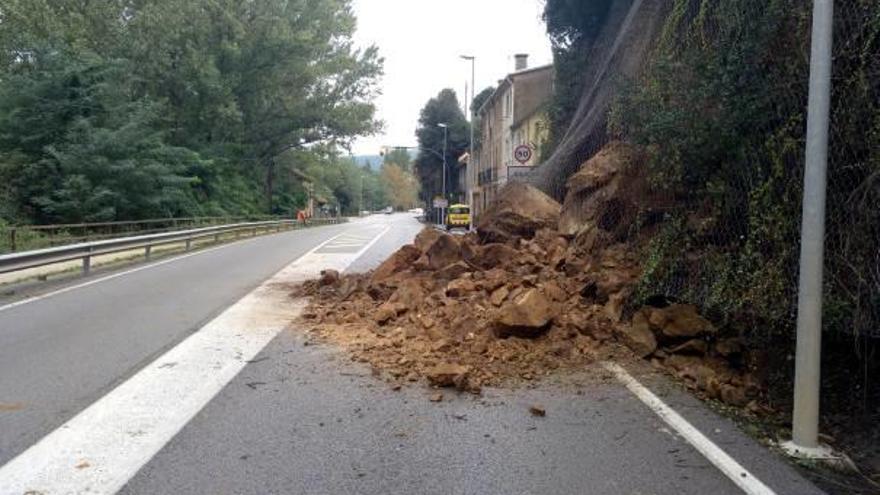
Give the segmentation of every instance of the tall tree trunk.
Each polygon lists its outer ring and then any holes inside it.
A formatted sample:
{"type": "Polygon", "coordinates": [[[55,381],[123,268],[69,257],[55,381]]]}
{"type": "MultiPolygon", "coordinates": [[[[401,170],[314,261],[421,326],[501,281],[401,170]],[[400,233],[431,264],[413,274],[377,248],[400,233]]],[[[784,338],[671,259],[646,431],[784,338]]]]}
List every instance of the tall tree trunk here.
{"type": "Polygon", "coordinates": [[[267,211],[269,215],[273,214],[274,203],[273,205],[274,186],[275,164],[274,158],[269,158],[266,165],[266,172],[265,195],[267,211]]]}

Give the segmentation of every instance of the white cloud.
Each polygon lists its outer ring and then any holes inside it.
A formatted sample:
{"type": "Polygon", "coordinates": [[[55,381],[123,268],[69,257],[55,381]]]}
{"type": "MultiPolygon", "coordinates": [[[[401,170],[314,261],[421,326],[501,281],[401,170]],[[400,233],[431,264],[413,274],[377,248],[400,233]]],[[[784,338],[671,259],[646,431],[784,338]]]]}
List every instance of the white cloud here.
{"type": "Polygon", "coordinates": [[[376,154],[381,146],[414,145],[419,112],[426,102],[444,88],[453,88],[462,101],[465,84],[470,85],[471,73],[470,62],[459,59],[462,54],[477,56],[476,77],[478,90],[494,84],[514,69],[514,53],[530,53],[530,66],[548,64],[552,59],[550,45],[541,16],[544,2],[539,0],[354,0],[354,9],[359,21],[355,41],[361,46],[376,44],[385,60],[385,75],[381,83],[382,95],[377,99],[378,117],[386,122],[383,134],[357,140],[354,151],[358,154],[376,154]]]}

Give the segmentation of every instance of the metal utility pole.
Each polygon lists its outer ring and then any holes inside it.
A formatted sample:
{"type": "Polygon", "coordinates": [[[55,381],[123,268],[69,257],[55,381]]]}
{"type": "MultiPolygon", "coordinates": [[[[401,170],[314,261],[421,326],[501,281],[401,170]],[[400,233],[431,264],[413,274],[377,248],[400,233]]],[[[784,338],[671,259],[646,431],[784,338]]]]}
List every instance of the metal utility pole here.
{"type": "Polygon", "coordinates": [[[803,202],[797,328],[797,341],[792,444],[788,446],[799,455],[815,456],[820,454],[818,437],[822,311],[827,161],[828,151],[832,64],[833,30],[833,0],[814,0],[810,70],[809,101],[803,202]]]}
{"type": "MultiPolygon", "coordinates": [[[[444,123],[438,123],[437,125],[443,129],[444,135],[442,158],[443,162],[442,185],[442,196],[444,201],[448,201],[447,194],[447,158],[448,124],[444,123]]],[[[441,210],[441,215],[440,222],[442,225],[445,221],[446,208],[444,206],[441,210]]]]}
{"type": "MultiPolygon", "coordinates": [[[[471,96],[468,115],[470,116],[470,136],[468,168],[468,176],[475,177],[475,173],[476,161],[474,153],[476,110],[473,106],[476,94],[475,75],[475,56],[462,55],[461,58],[470,61],[472,66],[471,96]]],[[[469,208],[472,216],[473,212],[472,198],[469,191],[465,191],[469,208]]]]}

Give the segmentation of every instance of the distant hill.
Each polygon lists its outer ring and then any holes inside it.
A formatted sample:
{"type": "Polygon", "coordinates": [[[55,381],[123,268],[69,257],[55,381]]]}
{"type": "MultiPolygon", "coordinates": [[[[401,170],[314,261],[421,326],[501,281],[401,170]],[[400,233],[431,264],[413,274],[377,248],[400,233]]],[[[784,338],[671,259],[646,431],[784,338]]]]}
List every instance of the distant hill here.
{"type": "Polygon", "coordinates": [[[373,170],[379,170],[381,166],[384,161],[383,157],[379,155],[356,155],[354,157],[355,163],[359,166],[363,166],[367,165],[373,170]]]}
{"type": "MultiPolygon", "coordinates": [[[[360,166],[368,165],[373,170],[379,170],[384,162],[384,157],[380,155],[355,155],[354,158],[356,164],[360,166]]],[[[409,152],[412,159],[414,160],[418,154],[417,150],[410,148],[409,152]]]]}

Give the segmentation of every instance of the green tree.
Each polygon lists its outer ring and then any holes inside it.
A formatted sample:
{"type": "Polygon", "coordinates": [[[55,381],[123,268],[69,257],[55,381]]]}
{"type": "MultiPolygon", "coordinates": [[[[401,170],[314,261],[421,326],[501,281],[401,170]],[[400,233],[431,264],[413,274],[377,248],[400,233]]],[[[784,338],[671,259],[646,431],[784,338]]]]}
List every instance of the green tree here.
{"type": "Polygon", "coordinates": [[[381,64],[375,47],[356,50],[351,39],[356,25],[349,0],[232,1],[226,0],[6,0],[3,5],[0,26],[0,101],[0,166],[7,181],[2,197],[15,204],[0,207],[24,221],[55,221],[64,218],[129,218],[183,213],[247,213],[256,211],[287,212],[300,197],[300,178],[291,168],[282,169],[286,153],[326,144],[347,145],[354,137],[377,130],[372,101],[381,64]],[[140,191],[151,200],[130,199],[140,191]],[[111,178],[126,169],[125,180],[111,178]]]}
{"type": "Polygon", "coordinates": [[[66,222],[110,220],[122,218],[164,217],[192,213],[196,208],[190,185],[195,180],[188,175],[189,168],[199,165],[200,157],[188,149],[165,144],[161,116],[165,107],[149,99],[132,100],[128,97],[131,81],[123,64],[106,62],[95,56],[83,61],[72,60],[63,53],[39,52],[40,70],[22,70],[8,76],[0,87],[0,179],[8,185],[15,216],[42,222],[66,222]]]}
{"type": "Polygon", "coordinates": [[[400,167],[403,171],[410,172],[412,171],[412,159],[408,150],[404,148],[396,148],[391,150],[386,154],[384,156],[383,164],[392,164],[400,167]]]}
{"type": "Polygon", "coordinates": [[[470,128],[453,89],[444,89],[436,97],[429,100],[421,112],[418,128],[416,134],[420,150],[415,162],[416,175],[421,187],[422,199],[427,203],[435,196],[440,195],[443,189],[443,167],[444,129],[439,124],[447,124],[447,138],[445,159],[447,164],[446,179],[447,196],[451,196],[457,192],[457,159],[469,148],[470,128]]]}

